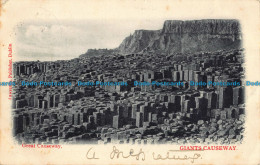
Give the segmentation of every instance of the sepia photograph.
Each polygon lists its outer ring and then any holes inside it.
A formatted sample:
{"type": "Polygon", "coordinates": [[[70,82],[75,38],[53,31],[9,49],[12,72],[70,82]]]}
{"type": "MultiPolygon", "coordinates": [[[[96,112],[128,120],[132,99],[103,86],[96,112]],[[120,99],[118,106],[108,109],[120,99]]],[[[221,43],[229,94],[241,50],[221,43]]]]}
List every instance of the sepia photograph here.
{"type": "Polygon", "coordinates": [[[48,0],[36,1],[0,0],[0,144],[0,164],[6,165],[21,164],[94,164],[125,165],[210,164],[248,164],[256,165],[260,163],[260,101],[260,18],[260,3],[256,0],[214,0],[210,1],[194,0],[102,0],[54,1],[48,0]]]}
{"type": "MultiPolygon", "coordinates": [[[[244,98],[245,89],[242,81],[244,77],[244,54],[243,50],[241,28],[238,20],[208,19],[202,20],[165,20],[159,30],[139,29],[120,33],[124,34],[131,33],[113,48],[105,48],[117,42],[121,36],[115,35],[116,31],[103,30],[105,26],[114,29],[120,29],[108,23],[101,27],[93,22],[79,25],[75,24],[71,25],[50,23],[35,24],[31,23],[25,24],[18,28],[17,37],[18,59],[35,59],[32,61],[18,61],[13,64],[14,81],[19,82],[13,89],[12,104],[13,108],[14,136],[20,144],[33,143],[39,144],[84,143],[105,144],[109,143],[124,144],[161,144],[210,143],[223,144],[242,143],[243,138],[245,113],[244,98]],[[78,52],[83,51],[88,43],[95,48],[89,48],[84,54],[74,55],[78,52]],[[105,46],[99,49],[94,46],[105,46]],[[95,29],[90,27],[96,25],[95,29]]],[[[121,26],[121,30],[128,29],[121,26]]]]}

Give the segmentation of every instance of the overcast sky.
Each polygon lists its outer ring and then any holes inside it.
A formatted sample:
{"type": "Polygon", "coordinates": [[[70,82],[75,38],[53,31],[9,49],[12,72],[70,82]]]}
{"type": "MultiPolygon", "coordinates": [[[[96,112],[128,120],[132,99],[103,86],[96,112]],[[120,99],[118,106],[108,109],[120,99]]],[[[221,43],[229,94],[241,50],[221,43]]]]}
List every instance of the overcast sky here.
{"type": "Polygon", "coordinates": [[[50,22],[34,21],[23,23],[17,27],[17,39],[16,43],[17,55],[14,61],[25,61],[38,60],[42,61],[57,60],[65,60],[74,58],[86,52],[90,48],[116,48],[122,42],[124,38],[128,36],[136,30],[140,29],[155,30],[161,29],[163,25],[164,20],[113,20],[109,21],[99,20],[83,20],[81,21],[68,21],[50,22]]]}

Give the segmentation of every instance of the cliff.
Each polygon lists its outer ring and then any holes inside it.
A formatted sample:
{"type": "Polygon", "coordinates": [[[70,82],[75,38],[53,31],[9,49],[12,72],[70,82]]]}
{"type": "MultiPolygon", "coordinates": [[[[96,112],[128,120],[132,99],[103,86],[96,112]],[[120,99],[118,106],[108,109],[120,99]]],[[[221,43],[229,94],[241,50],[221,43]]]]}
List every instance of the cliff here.
{"type": "Polygon", "coordinates": [[[236,20],[223,20],[213,19],[209,19],[207,20],[197,20],[185,21],[173,20],[169,20],[165,21],[163,26],[162,33],[175,33],[175,34],[179,33],[186,34],[184,33],[195,34],[202,34],[221,35],[236,35],[240,33],[240,29],[239,22],[236,20]]]}
{"type": "Polygon", "coordinates": [[[133,35],[131,35],[125,38],[118,48],[119,52],[120,53],[124,54],[131,53],[136,53],[141,51],[145,49],[150,43],[159,38],[160,32],[160,30],[155,31],[149,30],[136,30],[133,35]]]}
{"type": "MultiPolygon", "coordinates": [[[[224,50],[237,49],[241,47],[241,31],[239,22],[236,20],[229,20],[211,19],[206,20],[193,20],[189,21],[171,20],[165,20],[162,30],[137,30],[131,35],[125,38],[118,48],[114,49],[109,53],[117,53],[124,54],[145,52],[150,51],[148,52],[167,53],[165,54],[177,53],[207,52],[213,51],[224,50]]],[[[103,54],[102,52],[97,54],[103,54]]]]}

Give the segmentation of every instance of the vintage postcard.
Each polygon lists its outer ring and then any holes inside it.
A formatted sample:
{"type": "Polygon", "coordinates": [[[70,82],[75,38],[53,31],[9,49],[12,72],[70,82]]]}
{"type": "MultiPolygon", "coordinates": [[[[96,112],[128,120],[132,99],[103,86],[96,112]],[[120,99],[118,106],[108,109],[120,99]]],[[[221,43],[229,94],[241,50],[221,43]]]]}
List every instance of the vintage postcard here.
{"type": "Polygon", "coordinates": [[[152,0],[80,0],[76,1],[70,0],[1,0],[0,13],[0,68],[0,164],[175,164],[260,164],[260,16],[260,0],[215,0],[211,1],[197,0],[170,0],[166,1],[152,0]]]}

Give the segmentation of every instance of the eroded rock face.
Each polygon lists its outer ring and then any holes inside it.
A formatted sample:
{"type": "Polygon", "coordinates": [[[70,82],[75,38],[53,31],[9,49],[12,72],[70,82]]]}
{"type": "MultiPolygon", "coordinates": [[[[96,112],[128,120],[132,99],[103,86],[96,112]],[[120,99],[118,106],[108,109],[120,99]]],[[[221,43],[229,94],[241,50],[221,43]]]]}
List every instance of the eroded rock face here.
{"type": "Polygon", "coordinates": [[[120,53],[135,53],[149,51],[155,52],[170,53],[183,53],[212,51],[216,51],[226,49],[233,49],[240,48],[241,44],[241,34],[239,22],[235,20],[205,20],[183,21],[175,21],[169,20],[164,22],[163,28],[161,30],[153,31],[141,30],[135,31],[135,33],[126,38],[118,48],[120,53]]]}
{"type": "Polygon", "coordinates": [[[137,30],[131,35],[125,38],[121,44],[117,48],[113,49],[101,49],[93,50],[91,49],[86,53],[80,56],[82,57],[99,55],[120,54],[124,54],[139,53],[148,52],[169,54],[180,53],[208,52],[212,52],[224,50],[237,49],[241,48],[241,31],[239,22],[236,20],[223,20],[214,19],[210,20],[193,20],[189,21],[169,20],[165,21],[162,30],[137,30]]]}
{"type": "Polygon", "coordinates": [[[187,33],[194,34],[201,34],[220,35],[238,35],[241,33],[239,23],[237,20],[229,20],[211,19],[208,19],[204,20],[197,20],[185,21],[173,20],[169,20],[165,21],[163,26],[162,33],[168,33],[183,34],[187,33]]]}
{"type": "Polygon", "coordinates": [[[149,46],[149,44],[153,42],[154,40],[159,39],[160,34],[160,30],[155,31],[149,30],[136,30],[133,35],[131,35],[125,38],[118,48],[119,52],[120,53],[124,54],[133,53],[137,53],[142,51],[149,46]]]}

